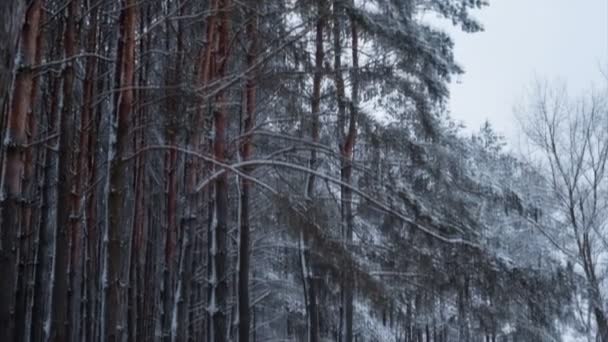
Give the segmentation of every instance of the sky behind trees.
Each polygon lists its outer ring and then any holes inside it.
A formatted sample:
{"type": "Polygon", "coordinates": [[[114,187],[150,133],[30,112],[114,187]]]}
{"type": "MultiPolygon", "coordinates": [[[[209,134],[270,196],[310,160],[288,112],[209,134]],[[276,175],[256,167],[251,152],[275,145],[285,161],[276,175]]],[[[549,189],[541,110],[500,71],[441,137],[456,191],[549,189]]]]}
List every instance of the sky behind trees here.
{"type": "Polygon", "coordinates": [[[507,137],[511,145],[518,144],[518,124],[512,109],[526,92],[526,88],[537,78],[567,82],[569,90],[573,93],[583,92],[593,84],[599,87],[602,81],[601,69],[606,70],[608,63],[608,0],[492,0],[489,7],[476,12],[475,16],[483,23],[486,32],[467,34],[455,28],[448,29],[455,42],[455,56],[457,61],[465,70],[465,74],[455,78],[451,85],[450,111],[454,118],[465,123],[470,130],[477,130],[487,118],[496,129],[507,137]]]}

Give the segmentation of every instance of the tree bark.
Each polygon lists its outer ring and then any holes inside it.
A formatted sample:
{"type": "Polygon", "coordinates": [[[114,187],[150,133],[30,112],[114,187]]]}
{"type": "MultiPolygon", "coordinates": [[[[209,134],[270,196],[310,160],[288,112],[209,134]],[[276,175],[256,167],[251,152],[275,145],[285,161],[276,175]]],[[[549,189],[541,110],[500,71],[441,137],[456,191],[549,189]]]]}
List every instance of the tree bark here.
{"type": "MultiPolygon", "coordinates": [[[[165,261],[164,260],[165,267],[163,279],[164,285],[161,287],[164,289],[163,300],[163,331],[170,334],[172,339],[176,338],[177,328],[172,326],[173,322],[177,325],[176,308],[176,293],[177,277],[179,272],[174,271],[179,268],[179,254],[182,252],[178,250],[177,193],[178,193],[177,182],[177,150],[171,149],[165,152],[165,182],[166,204],[166,224],[164,253],[165,261]]],[[[166,102],[168,114],[166,125],[166,138],[169,146],[177,146],[178,114],[178,104],[175,92],[170,92],[166,102]]],[[[177,56],[174,69],[166,75],[167,83],[170,87],[178,84],[179,76],[181,69],[179,58],[181,51],[181,38],[178,33],[177,42],[177,56]]],[[[167,50],[172,47],[168,43],[167,50]]]]}
{"type": "MultiPolygon", "coordinates": [[[[26,291],[24,303],[20,304],[26,311],[23,327],[24,335],[24,341],[28,342],[32,337],[35,304],[36,284],[39,280],[38,254],[40,245],[40,205],[43,191],[36,180],[41,179],[44,171],[39,166],[38,160],[42,159],[40,149],[30,148],[25,149],[25,164],[23,184],[27,204],[24,211],[23,223],[25,230],[26,239],[22,239],[23,258],[22,262],[25,266],[22,288],[26,291]]],[[[32,83],[31,100],[32,108],[28,112],[28,140],[38,139],[40,113],[34,110],[33,105],[38,101],[39,85],[41,76],[34,77],[32,83]]],[[[44,48],[41,30],[38,30],[37,39],[37,50],[34,64],[37,65],[41,62],[44,48]]],[[[40,23],[44,20],[41,12],[40,23]]]]}
{"type": "MultiPolygon", "coordinates": [[[[53,185],[58,176],[58,163],[56,153],[48,149],[43,149],[41,157],[43,165],[41,194],[42,200],[39,216],[39,241],[37,261],[38,274],[39,280],[35,286],[34,304],[32,337],[33,341],[50,339],[51,331],[52,305],[54,282],[54,266],[55,246],[57,231],[56,222],[56,214],[57,192],[53,185]]],[[[52,141],[52,134],[57,128],[57,118],[60,114],[61,90],[62,77],[55,77],[51,82],[51,88],[48,95],[49,100],[47,105],[50,109],[46,118],[47,131],[46,138],[52,141]]],[[[60,46],[60,38],[55,45],[60,46]]]]}
{"type": "MultiPolygon", "coordinates": [[[[13,1],[4,1],[0,2],[0,39],[3,43],[0,46],[0,112],[4,112],[5,102],[9,94],[9,88],[12,81],[15,57],[15,53],[17,49],[17,43],[20,30],[22,30],[24,15],[27,5],[26,0],[15,0],[13,1]]],[[[0,120],[0,128],[2,128],[0,120]]]]}
{"type": "MultiPolygon", "coordinates": [[[[77,317],[71,317],[73,305],[78,305],[79,299],[72,297],[78,294],[70,289],[79,281],[75,277],[73,261],[81,261],[77,255],[78,251],[79,239],[77,228],[77,220],[73,219],[73,210],[75,206],[72,186],[73,182],[72,172],[74,132],[73,103],[74,82],[75,76],[73,62],[69,61],[63,68],[63,104],[59,119],[59,131],[58,158],[59,176],[57,190],[57,227],[54,274],[55,284],[53,291],[52,331],[51,335],[53,339],[64,341],[68,340],[69,332],[78,327],[77,317]]],[[[75,20],[78,1],[72,0],[66,9],[66,24],[64,28],[64,58],[68,59],[75,55],[76,47],[76,29],[75,20]]]]}
{"type": "MultiPolygon", "coordinates": [[[[94,145],[96,133],[94,129],[95,121],[94,117],[95,111],[94,99],[97,65],[97,58],[91,57],[86,59],[85,76],[83,83],[83,97],[80,122],[80,135],[79,139],[80,151],[78,166],[77,194],[79,194],[78,214],[82,231],[87,233],[82,245],[83,257],[83,289],[82,293],[83,307],[83,316],[81,320],[81,340],[93,340],[94,313],[97,296],[97,252],[98,244],[96,224],[96,218],[94,214],[95,201],[89,191],[95,193],[94,189],[89,189],[93,183],[94,164],[95,154],[94,145]]],[[[89,16],[90,24],[87,28],[87,50],[96,52],[98,48],[97,40],[98,36],[98,7],[94,6],[90,10],[89,16]]]]}
{"type": "MultiPolygon", "coordinates": [[[[341,25],[342,21],[343,9],[338,1],[334,1],[334,11],[333,15],[334,25],[333,29],[334,41],[334,79],[336,86],[336,93],[338,105],[338,133],[340,148],[340,177],[343,183],[350,185],[352,176],[352,167],[353,151],[356,134],[356,106],[351,102],[350,119],[347,128],[344,80],[342,73],[342,44],[341,40],[342,30],[341,25]]],[[[346,270],[342,278],[342,307],[340,339],[344,342],[351,342],[353,338],[353,291],[354,281],[348,278],[349,271],[346,270]]],[[[350,243],[353,233],[352,192],[348,186],[341,186],[341,208],[342,238],[345,245],[350,243]]],[[[356,29],[353,22],[353,65],[357,61],[356,45],[356,29]]],[[[353,84],[353,103],[357,90],[355,84],[353,84]]]]}
{"type": "MultiPolygon", "coordinates": [[[[208,299],[210,324],[209,329],[209,341],[216,341],[221,342],[227,340],[227,320],[226,316],[228,296],[227,273],[227,239],[228,217],[228,193],[227,174],[223,173],[215,181],[215,197],[216,219],[211,231],[210,242],[210,268],[211,272],[209,297],[208,299]]],[[[211,41],[214,52],[212,64],[213,75],[212,79],[221,80],[225,75],[227,68],[229,53],[230,36],[229,17],[231,4],[229,0],[217,0],[217,14],[219,18],[215,32],[216,39],[211,41]]],[[[226,133],[228,120],[227,115],[227,107],[224,90],[219,90],[214,98],[213,111],[215,134],[213,142],[213,151],[215,160],[222,163],[226,160],[226,133]]]]}
{"type": "MultiPolygon", "coordinates": [[[[250,266],[250,254],[249,250],[250,238],[250,203],[251,181],[245,178],[241,178],[241,210],[239,238],[238,265],[238,334],[240,342],[249,342],[250,320],[249,276],[250,266]]],[[[246,66],[248,70],[254,69],[247,76],[245,88],[246,94],[246,107],[244,127],[245,138],[243,144],[241,154],[243,161],[249,160],[252,156],[253,148],[251,131],[254,129],[256,105],[256,77],[255,66],[257,55],[257,13],[256,0],[248,2],[252,9],[246,27],[246,35],[249,42],[249,46],[246,53],[246,66]]],[[[248,175],[253,171],[249,168],[243,170],[243,172],[248,175]]]]}
{"type": "MultiPolygon", "coordinates": [[[[304,289],[306,305],[307,325],[307,334],[309,342],[314,342],[319,341],[318,301],[315,281],[314,276],[314,261],[312,260],[310,250],[311,246],[307,232],[301,232],[299,252],[301,260],[304,289]]],[[[317,10],[317,17],[315,25],[315,62],[313,76],[313,86],[311,102],[311,138],[314,143],[318,143],[320,138],[319,134],[320,126],[319,120],[321,97],[321,90],[323,75],[323,63],[324,57],[323,38],[323,34],[325,23],[326,4],[321,0],[316,2],[317,10]]],[[[314,196],[315,182],[315,175],[311,172],[307,179],[305,193],[305,197],[312,200],[314,196]]],[[[317,151],[312,148],[308,165],[311,169],[316,170],[317,164],[317,151]]]]}
{"type": "MultiPolygon", "coordinates": [[[[20,275],[18,262],[19,256],[19,240],[23,228],[21,220],[24,212],[24,188],[28,186],[22,182],[26,167],[24,157],[28,144],[27,129],[28,113],[31,108],[31,96],[34,74],[31,67],[35,60],[38,47],[37,40],[40,22],[42,0],[37,0],[29,5],[21,32],[20,54],[22,56],[15,75],[15,82],[4,134],[3,159],[0,183],[0,211],[0,268],[4,274],[0,278],[0,322],[0,340],[11,341],[22,337],[17,335],[18,325],[23,324],[25,319],[23,310],[15,306],[23,300],[19,297],[26,295],[21,291],[17,292],[17,287],[20,275]]],[[[11,19],[1,25],[10,25],[8,31],[12,32],[11,19]]],[[[6,80],[0,80],[0,87],[6,87],[6,80]]],[[[4,96],[5,89],[0,89],[0,96],[4,96]]],[[[10,40],[8,50],[11,50],[10,40]]],[[[10,13],[17,16],[19,13],[10,13]]],[[[2,51],[3,54],[11,51],[2,51]]]]}
{"type": "Polygon", "coordinates": [[[133,103],[133,89],[135,65],[135,28],[137,12],[137,0],[123,0],[120,18],[119,29],[117,76],[117,88],[121,90],[116,92],[115,109],[110,136],[108,182],[105,190],[108,204],[107,213],[106,232],[108,236],[107,263],[107,273],[103,281],[107,281],[107,296],[105,300],[105,325],[102,330],[102,339],[112,341],[124,341],[127,337],[127,316],[128,292],[131,246],[132,240],[129,210],[128,197],[125,191],[128,181],[129,174],[126,163],[123,159],[130,144],[129,127],[130,119],[133,103]]]}

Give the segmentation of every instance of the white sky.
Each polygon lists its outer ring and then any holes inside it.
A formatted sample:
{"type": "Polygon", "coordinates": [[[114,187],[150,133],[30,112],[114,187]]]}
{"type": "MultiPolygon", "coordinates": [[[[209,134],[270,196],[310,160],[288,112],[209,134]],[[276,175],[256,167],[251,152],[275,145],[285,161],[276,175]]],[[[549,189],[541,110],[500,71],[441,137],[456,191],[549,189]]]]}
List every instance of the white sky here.
{"type": "Polygon", "coordinates": [[[571,93],[579,93],[593,85],[602,86],[602,76],[600,70],[608,71],[608,0],[490,0],[490,6],[476,13],[476,17],[484,24],[485,32],[468,34],[449,29],[455,43],[455,58],[466,72],[450,85],[451,93],[450,106],[452,118],[463,122],[470,130],[477,130],[486,119],[513,144],[517,141],[519,125],[513,114],[513,107],[525,93],[525,89],[537,78],[552,80],[557,79],[566,82],[571,93]]]}

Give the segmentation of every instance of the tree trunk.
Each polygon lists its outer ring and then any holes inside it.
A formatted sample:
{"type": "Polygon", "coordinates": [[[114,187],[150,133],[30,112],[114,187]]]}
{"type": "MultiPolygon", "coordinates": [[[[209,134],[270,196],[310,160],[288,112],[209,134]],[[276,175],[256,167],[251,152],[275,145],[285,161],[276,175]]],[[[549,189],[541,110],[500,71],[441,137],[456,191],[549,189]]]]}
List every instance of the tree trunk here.
{"type": "Polygon", "coordinates": [[[595,307],[593,310],[595,318],[596,318],[596,322],[598,329],[598,333],[601,342],[608,342],[608,322],[606,316],[601,308],[595,307]]]}
{"type": "MultiPolygon", "coordinates": [[[[39,245],[37,255],[39,281],[35,284],[34,309],[32,320],[33,329],[32,336],[33,341],[50,339],[51,330],[52,306],[54,280],[54,261],[57,230],[56,210],[57,196],[53,182],[58,178],[58,165],[56,153],[48,149],[43,149],[41,155],[43,166],[43,180],[41,189],[42,201],[39,216],[39,245]]],[[[57,118],[60,114],[61,90],[62,79],[58,77],[52,80],[48,106],[50,109],[47,116],[46,124],[48,128],[46,138],[52,141],[52,134],[57,128],[57,118]]],[[[58,40],[57,45],[60,45],[58,40]]]]}
{"type": "MultiPolygon", "coordinates": [[[[93,251],[97,251],[95,220],[90,209],[94,205],[94,201],[90,200],[89,190],[91,186],[92,162],[94,158],[93,140],[94,132],[92,128],[94,124],[94,108],[93,99],[95,87],[95,74],[97,67],[97,60],[94,56],[86,59],[85,74],[83,85],[83,97],[80,120],[79,152],[77,168],[76,192],[78,199],[76,211],[78,215],[79,226],[77,228],[83,235],[81,248],[82,278],[82,316],[79,321],[80,329],[80,336],[73,336],[73,340],[90,340],[92,336],[90,328],[92,324],[91,320],[94,301],[96,273],[93,265],[96,259],[93,251]]],[[[91,24],[87,26],[86,45],[88,51],[96,52],[98,31],[97,24],[97,6],[91,9],[89,16],[91,24]]]]}
{"type": "MultiPolygon", "coordinates": [[[[250,265],[250,254],[249,250],[250,238],[250,203],[251,181],[245,178],[241,178],[241,210],[238,253],[238,333],[240,342],[249,342],[250,318],[249,277],[250,265]]],[[[249,42],[246,59],[246,68],[251,71],[247,74],[246,85],[246,109],[244,127],[244,132],[245,136],[241,153],[243,162],[249,160],[252,156],[253,149],[252,138],[252,130],[254,129],[256,105],[256,77],[255,66],[257,55],[257,11],[256,0],[248,2],[252,9],[246,27],[246,35],[249,42]]],[[[245,174],[249,174],[253,171],[248,168],[243,170],[245,174]]]]}
{"type": "MultiPolygon", "coordinates": [[[[177,151],[173,149],[169,149],[165,154],[165,177],[166,209],[167,213],[166,218],[166,233],[164,250],[165,264],[162,289],[164,290],[163,301],[163,330],[166,334],[170,332],[172,337],[175,338],[176,331],[173,331],[173,319],[177,325],[176,317],[174,315],[176,275],[175,269],[179,267],[179,257],[180,251],[177,250],[177,238],[178,234],[177,229],[177,158],[177,151]]],[[[169,146],[177,146],[177,126],[178,104],[176,100],[175,94],[171,94],[167,99],[168,120],[166,131],[166,138],[169,146]]],[[[177,80],[172,79],[177,78],[180,72],[180,64],[178,61],[172,75],[167,75],[169,85],[177,84],[177,80]]],[[[182,47],[177,46],[178,55],[182,47]]]]}
{"type": "MultiPolygon", "coordinates": [[[[16,292],[19,281],[19,241],[22,229],[22,221],[24,210],[24,190],[28,185],[22,182],[26,166],[24,159],[24,154],[28,147],[27,128],[28,113],[31,108],[31,96],[34,74],[31,67],[35,60],[38,48],[37,43],[41,12],[42,0],[33,1],[27,10],[25,20],[21,32],[20,52],[22,59],[15,76],[15,80],[11,103],[9,109],[3,140],[3,147],[2,170],[0,182],[0,212],[0,268],[3,273],[0,279],[0,321],[0,340],[12,341],[23,337],[17,336],[18,326],[24,323],[25,318],[23,308],[17,308],[16,304],[24,301],[19,297],[26,295],[22,291],[16,292]]],[[[0,96],[4,97],[5,89],[7,82],[3,79],[7,76],[3,72],[0,81],[0,96]]],[[[3,29],[12,33],[13,29],[10,19],[2,23],[3,29]]],[[[1,60],[3,69],[11,68],[12,61],[7,65],[1,60]]],[[[7,50],[12,50],[12,46],[9,40],[7,50]]],[[[15,4],[14,10],[19,10],[19,6],[15,4]]],[[[11,51],[0,51],[4,53],[11,53],[11,51]]],[[[15,16],[19,13],[10,13],[15,16]]]]}
{"type": "MultiPolygon", "coordinates": [[[[314,342],[319,341],[319,325],[317,304],[318,304],[316,288],[314,278],[314,263],[312,260],[310,251],[311,245],[309,241],[307,232],[301,232],[300,243],[299,249],[302,267],[305,298],[307,302],[306,308],[307,322],[307,334],[309,342],[314,342]]],[[[323,76],[323,61],[324,57],[323,40],[323,34],[325,22],[324,18],[326,6],[323,1],[317,1],[317,15],[315,35],[315,61],[313,79],[313,86],[311,104],[311,138],[314,143],[319,143],[319,121],[321,94],[321,88],[323,76]]],[[[315,180],[315,175],[311,173],[308,175],[305,192],[305,197],[312,200],[314,198],[315,180]]],[[[310,155],[309,166],[311,169],[315,170],[317,166],[317,151],[313,148],[310,155]]]]}
{"type": "MultiPolygon", "coordinates": [[[[211,190],[206,188],[199,192],[196,189],[199,177],[205,177],[211,168],[201,163],[200,159],[193,157],[187,157],[185,166],[186,180],[186,205],[185,216],[182,221],[182,229],[186,232],[191,232],[192,240],[192,249],[190,257],[189,270],[191,280],[187,287],[191,288],[189,301],[201,308],[207,297],[205,291],[210,289],[208,283],[202,284],[196,281],[193,273],[197,271],[198,267],[207,261],[205,257],[209,255],[209,250],[205,253],[205,242],[202,236],[205,228],[203,218],[207,218],[212,222],[213,212],[213,203],[210,199],[211,190]]],[[[217,0],[207,2],[210,15],[202,26],[201,32],[204,28],[205,34],[203,38],[206,42],[205,46],[200,49],[197,68],[198,86],[203,89],[208,85],[211,74],[211,65],[213,48],[212,43],[216,29],[216,22],[217,0]]],[[[188,147],[197,152],[210,154],[211,145],[205,137],[205,133],[209,131],[205,124],[206,114],[205,116],[207,101],[199,101],[197,110],[193,112],[192,120],[193,124],[188,133],[188,147]]],[[[203,340],[207,332],[206,325],[210,322],[205,312],[201,324],[189,324],[188,333],[193,340],[203,340]]],[[[202,310],[188,310],[188,320],[193,323],[202,310]]]]}
{"type": "MultiPolygon", "coordinates": [[[[226,316],[228,296],[227,276],[226,276],[228,212],[228,191],[227,174],[223,173],[215,181],[215,195],[216,221],[211,231],[210,242],[210,267],[211,271],[209,299],[208,300],[210,321],[209,332],[209,341],[216,341],[221,342],[227,340],[227,320],[226,316]]],[[[217,0],[217,6],[219,19],[217,24],[216,39],[211,41],[214,54],[212,65],[213,75],[212,79],[220,80],[225,76],[229,54],[229,38],[230,29],[229,24],[230,0],[217,0]]],[[[226,153],[227,107],[224,91],[220,89],[215,97],[213,112],[215,132],[213,144],[213,150],[215,160],[222,163],[226,160],[226,153]]]]}
{"type": "MultiPolygon", "coordinates": [[[[175,248],[179,248],[172,259],[176,270],[174,278],[175,285],[171,289],[173,293],[172,297],[170,321],[170,334],[171,342],[185,340],[187,336],[188,318],[187,314],[189,295],[190,272],[188,266],[191,262],[190,240],[191,232],[191,208],[187,208],[181,224],[182,229],[178,231],[177,210],[177,197],[178,193],[177,184],[177,152],[173,149],[169,157],[171,170],[169,182],[169,208],[172,217],[169,221],[174,229],[173,237],[177,239],[175,248]]],[[[182,25],[178,21],[176,47],[177,55],[175,59],[174,74],[171,84],[177,88],[181,79],[183,58],[183,32],[182,25]]],[[[174,93],[169,105],[170,115],[169,130],[170,144],[177,145],[177,130],[179,126],[179,120],[177,116],[180,111],[179,103],[177,99],[179,94],[174,93]]],[[[197,196],[190,196],[194,189],[194,183],[186,183],[187,201],[192,200],[196,202],[197,196]]],[[[179,13],[183,16],[183,7],[179,13]]],[[[188,172],[185,177],[188,178],[188,172]]]]}
{"type": "Polygon", "coordinates": [[[127,316],[128,292],[131,245],[131,217],[128,213],[130,204],[126,202],[128,198],[125,189],[129,182],[129,174],[126,163],[123,159],[130,144],[129,125],[133,102],[133,88],[135,65],[135,29],[137,5],[136,0],[123,0],[120,18],[119,29],[117,74],[117,88],[121,90],[116,93],[115,109],[110,136],[108,182],[105,189],[108,206],[107,210],[108,218],[105,230],[108,237],[107,262],[105,266],[107,270],[103,280],[107,282],[107,296],[105,300],[105,320],[102,332],[102,339],[112,341],[124,341],[127,337],[127,316]]]}
{"type": "MultiPolygon", "coordinates": [[[[98,228],[98,208],[97,199],[104,198],[98,195],[98,189],[96,182],[98,172],[96,167],[98,155],[95,150],[98,145],[97,137],[99,131],[98,120],[102,105],[94,103],[95,89],[103,89],[103,80],[96,81],[96,72],[105,70],[97,65],[97,60],[94,56],[88,60],[85,81],[85,100],[83,104],[86,108],[89,122],[85,136],[87,140],[87,149],[91,152],[86,156],[87,170],[88,168],[86,182],[90,190],[88,201],[83,209],[84,219],[87,230],[86,268],[87,280],[87,290],[85,294],[87,310],[85,321],[86,327],[84,333],[84,340],[94,340],[100,336],[100,332],[97,328],[101,312],[100,303],[103,298],[100,277],[103,272],[101,259],[102,241],[102,233],[98,228]]],[[[93,5],[90,13],[92,17],[88,42],[93,45],[96,51],[102,49],[99,41],[98,12],[97,7],[93,5]]]]}
{"type": "MultiPolygon", "coordinates": [[[[63,70],[63,104],[61,113],[59,117],[59,140],[58,151],[59,175],[57,191],[57,228],[54,278],[55,284],[53,291],[53,316],[52,333],[53,339],[64,341],[69,339],[69,332],[76,327],[70,316],[72,310],[72,304],[78,305],[77,299],[72,298],[76,293],[71,290],[71,286],[76,285],[70,281],[75,281],[73,259],[70,255],[76,257],[79,242],[77,227],[74,223],[72,209],[74,209],[72,182],[73,143],[74,121],[73,115],[74,91],[74,82],[75,76],[73,62],[67,62],[63,70]]],[[[75,21],[77,5],[77,1],[71,1],[66,10],[67,21],[64,30],[64,58],[68,59],[75,55],[76,47],[76,30],[75,21]]]]}
{"type": "MultiPolygon", "coordinates": [[[[26,207],[24,211],[23,224],[25,228],[25,234],[27,238],[22,240],[23,248],[23,261],[25,268],[23,283],[26,293],[25,303],[21,304],[26,311],[23,327],[24,335],[24,341],[29,342],[32,337],[36,287],[39,275],[38,260],[38,255],[40,244],[40,221],[42,190],[37,180],[43,179],[44,170],[39,167],[38,161],[42,159],[43,150],[29,147],[25,151],[25,172],[23,182],[23,188],[26,193],[26,207]]],[[[28,140],[38,139],[39,129],[39,113],[32,108],[28,112],[28,140]]],[[[41,64],[43,48],[42,30],[38,30],[37,39],[37,50],[34,65],[41,64]]],[[[39,85],[41,77],[37,76],[33,78],[30,104],[34,105],[38,99],[39,85]]],[[[41,12],[40,23],[44,20],[41,12]]]]}
{"type": "MultiPolygon", "coordinates": [[[[352,167],[357,131],[357,113],[359,85],[358,84],[358,34],[356,24],[351,18],[351,29],[353,69],[351,74],[352,84],[352,92],[350,108],[350,115],[347,132],[344,132],[345,120],[341,120],[343,127],[339,128],[343,137],[340,145],[341,163],[341,180],[346,184],[350,185],[352,182],[352,167]]],[[[353,288],[356,284],[354,280],[347,277],[343,280],[343,301],[342,305],[344,313],[343,321],[343,325],[344,330],[342,335],[345,342],[350,342],[353,338],[353,288]]],[[[351,244],[353,237],[354,222],[352,204],[352,190],[347,186],[341,186],[341,212],[343,231],[343,239],[345,244],[351,244]]],[[[335,38],[336,60],[335,66],[337,75],[336,80],[338,92],[338,97],[344,97],[344,83],[341,71],[341,64],[340,57],[341,45],[339,37],[340,32],[339,27],[339,18],[335,17],[337,29],[334,29],[335,38]]],[[[345,105],[343,102],[339,111],[339,115],[345,116],[345,105]]]]}

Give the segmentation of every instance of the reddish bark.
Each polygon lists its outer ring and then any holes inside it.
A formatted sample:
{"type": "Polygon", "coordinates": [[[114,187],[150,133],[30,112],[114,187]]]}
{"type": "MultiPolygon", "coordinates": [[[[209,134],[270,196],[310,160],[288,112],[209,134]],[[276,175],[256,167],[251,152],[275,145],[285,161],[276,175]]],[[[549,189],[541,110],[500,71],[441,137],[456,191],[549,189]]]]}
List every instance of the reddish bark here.
{"type": "Polygon", "coordinates": [[[0,185],[1,189],[0,204],[0,268],[4,274],[0,278],[0,322],[0,340],[12,341],[16,336],[16,325],[23,323],[25,317],[16,317],[23,314],[23,310],[19,310],[14,306],[23,300],[16,295],[23,296],[22,292],[16,294],[16,287],[18,283],[19,272],[17,261],[19,257],[19,242],[22,226],[22,220],[24,211],[23,190],[28,184],[23,184],[22,179],[26,168],[24,154],[27,149],[27,130],[28,112],[31,108],[33,81],[34,75],[31,67],[35,60],[38,48],[37,43],[37,38],[40,22],[42,0],[37,0],[29,5],[21,32],[20,52],[22,57],[21,64],[16,74],[12,99],[9,109],[4,137],[4,152],[3,165],[0,185]]]}
{"type": "MultiPolygon", "coordinates": [[[[32,331],[33,315],[35,296],[35,290],[38,274],[37,254],[39,250],[40,234],[40,226],[37,214],[39,213],[37,206],[38,200],[41,193],[38,188],[36,182],[37,171],[41,170],[37,167],[39,154],[37,149],[30,147],[25,150],[25,169],[23,183],[23,188],[25,192],[26,204],[24,211],[23,223],[25,239],[22,239],[21,254],[24,270],[22,279],[22,283],[19,287],[25,290],[25,302],[19,304],[25,311],[25,321],[23,324],[23,331],[27,334],[32,331]]],[[[28,112],[28,125],[27,129],[28,135],[28,142],[38,138],[38,113],[34,110],[33,105],[38,100],[38,90],[41,77],[38,75],[33,78],[30,102],[32,106],[28,112]]],[[[42,28],[37,33],[37,48],[34,65],[40,65],[44,49],[43,45],[42,28]]],[[[41,13],[40,22],[44,22],[44,13],[41,13]]]]}
{"type": "MultiPolygon", "coordinates": [[[[215,189],[216,226],[212,228],[210,240],[210,264],[211,273],[209,298],[210,304],[210,331],[209,338],[214,341],[227,341],[227,318],[226,318],[228,295],[226,254],[227,250],[228,208],[228,193],[227,174],[224,173],[216,179],[215,189]]],[[[211,66],[212,74],[214,80],[222,79],[226,73],[229,55],[230,13],[230,0],[217,0],[217,12],[218,20],[215,32],[216,37],[212,40],[213,58],[211,66]]],[[[228,120],[227,115],[227,108],[224,90],[220,90],[215,97],[213,113],[215,132],[213,143],[213,151],[215,159],[222,164],[226,158],[226,133],[228,120]]]]}

